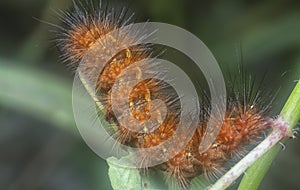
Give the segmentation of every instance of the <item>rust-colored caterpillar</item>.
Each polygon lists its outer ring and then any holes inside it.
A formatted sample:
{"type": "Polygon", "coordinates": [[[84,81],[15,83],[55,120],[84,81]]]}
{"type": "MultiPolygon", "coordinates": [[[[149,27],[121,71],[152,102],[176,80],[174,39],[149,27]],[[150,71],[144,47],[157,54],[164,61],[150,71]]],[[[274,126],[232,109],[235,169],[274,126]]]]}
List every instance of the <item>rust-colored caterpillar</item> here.
{"type": "MultiPolygon", "coordinates": [[[[99,99],[105,107],[105,117],[108,122],[114,122],[117,126],[116,136],[118,140],[123,144],[139,148],[147,148],[156,146],[173,136],[179,121],[180,109],[180,103],[178,95],[171,85],[163,81],[154,78],[141,81],[131,89],[125,82],[117,84],[118,92],[125,92],[130,91],[128,100],[132,117],[141,122],[147,121],[151,118],[158,124],[158,128],[137,127],[131,130],[126,126],[120,125],[112,108],[111,98],[112,88],[115,83],[117,78],[128,66],[132,66],[136,71],[134,76],[138,77],[151,69],[153,65],[149,63],[149,68],[145,68],[135,67],[134,63],[153,56],[151,47],[142,44],[125,48],[109,60],[105,65],[103,70],[97,80],[97,84],[96,91],[99,99]],[[164,119],[160,111],[150,116],[150,104],[153,99],[159,99],[163,101],[168,109],[164,119]]],[[[188,188],[191,179],[198,175],[203,174],[209,178],[215,178],[223,173],[223,166],[225,162],[240,154],[241,150],[248,144],[254,142],[266,128],[270,126],[270,119],[265,115],[267,110],[262,105],[259,97],[251,98],[255,92],[252,91],[253,83],[248,84],[243,76],[242,85],[236,84],[237,87],[242,86],[241,89],[232,88],[231,93],[228,99],[229,105],[227,108],[225,118],[215,141],[205,152],[199,153],[199,146],[206,130],[206,123],[209,116],[209,106],[205,105],[201,110],[200,121],[196,130],[191,139],[185,148],[179,152],[174,152],[173,147],[161,150],[166,151],[176,154],[173,158],[155,167],[167,172],[171,176],[176,179],[182,187],[188,188]],[[252,92],[247,92],[250,87],[252,92]]],[[[120,11],[108,10],[102,11],[101,8],[88,8],[74,4],[75,11],[60,14],[66,27],[60,27],[58,40],[58,45],[63,52],[62,56],[65,61],[70,62],[71,66],[76,67],[90,49],[98,46],[97,41],[103,36],[110,32],[130,23],[131,16],[126,17],[124,9],[120,11]]],[[[142,152],[137,160],[142,165],[147,165],[146,160],[157,155],[148,155],[142,152]]],[[[87,73],[95,67],[97,67],[94,62],[87,62],[87,73]]],[[[127,38],[119,40],[126,46],[127,38]]],[[[119,99],[124,97],[123,93],[118,93],[119,99]]],[[[129,125],[132,120],[125,120],[129,125]]],[[[181,142],[181,135],[176,141],[181,142]]],[[[93,55],[101,57],[106,55],[93,55]]],[[[100,48],[110,48],[108,47],[97,47],[100,48]]]]}

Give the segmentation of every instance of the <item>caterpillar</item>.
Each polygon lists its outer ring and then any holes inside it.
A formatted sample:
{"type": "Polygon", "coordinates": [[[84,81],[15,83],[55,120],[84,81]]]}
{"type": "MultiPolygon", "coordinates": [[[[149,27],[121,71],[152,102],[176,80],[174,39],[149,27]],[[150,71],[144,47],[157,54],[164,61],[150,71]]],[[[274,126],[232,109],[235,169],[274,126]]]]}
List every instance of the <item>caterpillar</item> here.
{"type": "Polygon", "coordinates": [[[132,23],[132,15],[126,17],[126,9],[119,10],[104,8],[97,6],[78,3],[74,3],[74,11],[64,12],[59,14],[64,26],[58,26],[57,44],[61,51],[63,61],[68,62],[71,67],[78,68],[80,64],[84,64],[83,72],[88,80],[96,80],[96,85],[95,89],[97,98],[103,106],[106,121],[113,124],[117,127],[112,130],[117,141],[125,145],[141,149],[141,150],[162,145],[160,151],[150,154],[143,150],[136,155],[136,163],[144,170],[154,168],[165,171],[168,175],[176,180],[180,186],[187,189],[195,176],[203,175],[210,179],[214,179],[223,174],[225,163],[236,156],[242,156],[242,149],[248,145],[255,142],[272,124],[272,119],[267,116],[268,106],[264,106],[263,100],[254,89],[255,81],[243,74],[241,82],[230,82],[229,86],[226,112],[222,123],[217,123],[219,131],[213,143],[204,151],[199,151],[199,147],[207,131],[207,123],[210,113],[209,97],[204,95],[200,109],[199,121],[196,128],[187,144],[179,152],[177,148],[186,137],[185,135],[177,135],[175,140],[178,144],[166,147],[162,144],[174,136],[180,123],[181,107],[180,95],[168,82],[155,77],[145,79],[141,78],[148,73],[155,73],[151,76],[163,75],[163,72],[158,71],[159,64],[147,60],[157,56],[150,44],[129,45],[140,40],[139,31],[124,34],[120,29],[132,23]],[[160,159],[166,155],[173,155],[166,161],[155,166],[148,167],[150,160],[160,159]],[[97,60],[106,60],[102,57],[111,58],[101,66],[97,60]],[[107,34],[110,41],[104,44],[102,40],[107,34]],[[103,68],[99,75],[94,76],[95,72],[99,67],[103,68]],[[112,49],[121,51],[111,57],[112,49]],[[129,105],[129,113],[122,114],[127,105],[129,105]],[[109,34],[114,31],[120,32],[117,37],[109,34]],[[142,66],[135,63],[145,60],[142,66]],[[163,106],[159,103],[164,102],[165,109],[158,109],[163,106]],[[130,84],[136,80],[140,80],[135,85],[130,84]],[[121,122],[119,115],[123,116],[121,122]],[[101,54],[97,53],[100,49],[101,54]]]}

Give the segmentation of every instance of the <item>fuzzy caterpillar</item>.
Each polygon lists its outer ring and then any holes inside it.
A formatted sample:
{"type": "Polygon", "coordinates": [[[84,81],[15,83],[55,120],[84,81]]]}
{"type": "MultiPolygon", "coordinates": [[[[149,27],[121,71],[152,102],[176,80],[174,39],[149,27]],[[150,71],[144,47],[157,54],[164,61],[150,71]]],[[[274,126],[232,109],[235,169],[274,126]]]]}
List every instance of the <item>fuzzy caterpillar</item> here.
{"type": "MultiPolygon", "coordinates": [[[[62,57],[64,61],[69,62],[75,69],[83,59],[85,64],[85,76],[93,76],[94,72],[99,66],[95,60],[110,55],[106,54],[98,55],[92,50],[103,49],[118,48],[123,50],[112,57],[103,65],[103,69],[98,77],[89,80],[97,80],[96,90],[98,98],[104,106],[106,121],[116,124],[117,128],[115,132],[117,140],[123,144],[143,149],[157,146],[173,136],[179,123],[180,107],[179,96],[170,84],[156,78],[139,81],[133,88],[125,82],[139,78],[149,71],[157,72],[155,64],[149,62],[141,67],[134,64],[138,61],[153,57],[153,51],[149,45],[143,45],[128,46],[132,41],[139,40],[135,35],[127,34],[118,39],[111,37],[114,44],[99,44],[98,40],[113,30],[117,30],[123,26],[130,24],[131,16],[126,20],[125,11],[116,12],[112,9],[104,11],[99,8],[86,9],[83,5],[79,6],[74,4],[75,11],[60,14],[66,27],[59,27],[58,36],[58,45],[63,52],[62,57]],[[115,112],[122,112],[124,99],[128,101],[130,112],[127,119],[125,116],[123,123],[119,122],[115,112]],[[155,99],[163,101],[167,107],[165,113],[152,107],[155,99]],[[134,119],[140,122],[153,122],[155,127],[149,127],[141,125],[135,125],[134,119]],[[129,67],[133,68],[132,72],[122,77],[128,78],[120,81],[118,77],[129,67]],[[112,103],[112,96],[116,96],[114,104],[118,105],[114,111],[112,103]],[[113,85],[117,90],[117,94],[112,95],[113,85]],[[129,94],[128,98],[123,94],[129,94]]],[[[256,139],[265,129],[271,125],[272,120],[266,117],[265,111],[257,98],[251,101],[244,99],[245,94],[237,94],[234,88],[229,98],[230,104],[227,108],[224,121],[220,126],[220,130],[213,144],[206,151],[199,153],[199,147],[206,130],[207,118],[209,114],[205,111],[209,106],[205,104],[201,110],[200,121],[195,132],[185,147],[179,152],[171,147],[163,148],[153,156],[142,151],[136,159],[141,168],[148,169],[147,164],[149,159],[159,159],[167,153],[175,156],[165,162],[154,167],[165,171],[183,187],[188,188],[191,179],[202,174],[212,179],[223,174],[223,164],[240,153],[242,148],[256,139]]],[[[176,140],[179,144],[186,137],[178,135],[176,140]]],[[[154,73],[158,75],[164,73],[154,73]]]]}

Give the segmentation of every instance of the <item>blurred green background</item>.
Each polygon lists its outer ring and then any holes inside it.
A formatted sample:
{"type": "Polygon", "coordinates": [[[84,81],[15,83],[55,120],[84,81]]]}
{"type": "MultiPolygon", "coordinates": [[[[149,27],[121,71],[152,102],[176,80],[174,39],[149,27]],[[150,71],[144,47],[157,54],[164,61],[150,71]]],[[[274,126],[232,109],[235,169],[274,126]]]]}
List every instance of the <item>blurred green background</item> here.
{"type": "MultiPolygon", "coordinates": [[[[107,175],[107,164],[89,149],[80,137],[73,118],[71,100],[72,81],[73,75],[59,59],[59,52],[51,40],[55,37],[50,31],[54,28],[35,19],[36,18],[57,24],[61,23],[53,11],[67,9],[72,5],[71,1],[53,0],[44,1],[40,0],[0,0],[0,189],[10,190],[27,189],[54,189],[61,190],[112,189],[107,175]]],[[[252,73],[262,76],[267,69],[268,84],[263,88],[276,88],[280,89],[279,93],[272,110],[274,115],[279,112],[300,75],[300,1],[284,0],[253,1],[237,0],[196,1],[186,0],[142,0],[120,1],[115,0],[110,3],[116,6],[126,5],[136,13],[137,21],[144,21],[148,19],[152,21],[170,23],[186,29],[198,36],[212,51],[222,68],[233,68],[237,66],[241,43],[244,62],[252,73]]],[[[296,139],[288,142],[285,150],[280,153],[263,182],[260,189],[300,189],[300,141],[296,139]]]]}

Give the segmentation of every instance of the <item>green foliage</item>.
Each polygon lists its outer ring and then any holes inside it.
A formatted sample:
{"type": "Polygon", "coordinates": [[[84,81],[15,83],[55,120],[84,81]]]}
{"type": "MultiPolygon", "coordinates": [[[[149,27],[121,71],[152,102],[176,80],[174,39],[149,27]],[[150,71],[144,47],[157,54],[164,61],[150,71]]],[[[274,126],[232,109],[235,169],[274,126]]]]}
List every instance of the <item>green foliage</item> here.
{"type": "Polygon", "coordinates": [[[135,190],[139,189],[142,190],[148,190],[167,189],[166,185],[162,179],[164,175],[160,172],[148,171],[146,175],[141,175],[140,171],[138,169],[134,168],[130,168],[122,166],[125,161],[128,158],[124,157],[119,160],[113,157],[112,157],[108,159],[107,160],[109,167],[109,172],[108,174],[109,176],[114,190],[124,190],[122,189],[135,190]]]}

